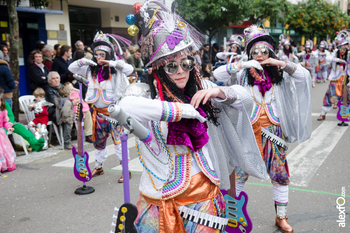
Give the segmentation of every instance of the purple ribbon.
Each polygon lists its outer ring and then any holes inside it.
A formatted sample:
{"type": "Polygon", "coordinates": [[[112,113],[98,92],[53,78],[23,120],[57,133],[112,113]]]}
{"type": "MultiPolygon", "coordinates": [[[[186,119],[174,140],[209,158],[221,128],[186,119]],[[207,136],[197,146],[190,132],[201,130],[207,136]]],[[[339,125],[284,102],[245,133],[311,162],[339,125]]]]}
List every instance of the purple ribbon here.
{"type": "MultiPolygon", "coordinates": [[[[272,81],[270,77],[269,77],[267,72],[265,70],[264,72],[266,79],[267,80],[262,81],[256,80],[254,81],[254,85],[258,85],[259,90],[262,94],[263,97],[267,91],[272,87],[272,81]]],[[[262,76],[262,73],[261,75],[259,71],[259,75],[262,76]]]]}
{"type": "Polygon", "coordinates": [[[99,71],[98,74],[98,82],[100,82],[105,81],[104,76],[105,73],[103,71],[103,66],[101,66],[99,71]]]}

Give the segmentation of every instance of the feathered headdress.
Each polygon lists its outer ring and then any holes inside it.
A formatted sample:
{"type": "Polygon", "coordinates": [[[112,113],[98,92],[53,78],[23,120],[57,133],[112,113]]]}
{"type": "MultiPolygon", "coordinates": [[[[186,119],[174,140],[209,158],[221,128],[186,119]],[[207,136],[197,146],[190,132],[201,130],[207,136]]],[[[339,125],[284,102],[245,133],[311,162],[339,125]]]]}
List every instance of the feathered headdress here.
{"type": "Polygon", "coordinates": [[[245,45],[245,50],[247,54],[249,54],[252,47],[256,42],[260,41],[264,41],[266,42],[272,46],[272,50],[274,50],[275,46],[275,44],[274,40],[269,34],[267,30],[261,27],[259,27],[256,25],[251,25],[251,26],[247,28],[244,30],[244,34],[245,38],[244,37],[245,45]]]}
{"type": "Polygon", "coordinates": [[[312,40],[308,39],[305,44],[305,48],[309,48],[312,49],[314,45],[312,40]]]}
{"type": "Polygon", "coordinates": [[[336,41],[336,43],[338,48],[345,45],[349,44],[350,36],[349,37],[350,33],[350,29],[343,29],[345,30],[341,30],[337,35],[335,39],[336,41]]]}
{"type": "Polygon", "coordinates": [[[244,37],[243,36],[245,35],[231,35],[229,42],[230,47],[233,44],[235,44],[241,47],[243,45],[242,42],[244,41],[244,37]]]}
{"type": "Polygon", "coordinates": [[[91,46],[91,47],[94,52],[98,50],[104,51],[110,54],[111,58],[111,60],[119,60],[123,54],[122,46],[123,47],[128,47],[131,45],[131,41],[123,37],[117,35],[105,33],[105,35],[102,31],[98,31],[100,32],[97,32],[94,38],[94,42],[91,46]]]}
{"type": "Polygon", "coordinates": [[[328,49],[328,45],[327,41],[321,41],[319,47],[321,48],[328,49]]]}
{"type": "Polygon", "coordinates": [[[293,41],[290,37],[289,35],[285,34],[281,34],[279,37],[280,45],[282,46],[291,45],[291,41],[292,43],[293,41]]]}
{"type": "Polygon", "coordinates": [[[168,56],[171,56],[184,51],[190,46],[200,48],[204,41],[204,36],[175,12],[176,5],[174,2],[171,10],[166,6],[160,2],[150,0],[152,1],[146,1],[140,9],[140,14],[136,15],[137,21],[136,25],[139,27],[142,33],[141,40],[141,51],[143,59],[150,59],[146,66],[152,66],[157,67],[165,62],[168,56]]]}

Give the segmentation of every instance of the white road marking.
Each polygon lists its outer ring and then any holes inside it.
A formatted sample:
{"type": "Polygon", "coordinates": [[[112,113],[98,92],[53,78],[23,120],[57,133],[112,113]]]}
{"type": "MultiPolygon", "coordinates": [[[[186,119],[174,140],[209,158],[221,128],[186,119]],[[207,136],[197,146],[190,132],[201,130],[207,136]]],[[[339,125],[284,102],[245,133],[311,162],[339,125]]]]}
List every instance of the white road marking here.
{"type": "MultiPolygon", "coordinates": [[[[327,113],[326,116],[331,117],[335,117],[338,115],[335,113],[327,113]]],[[[318,116],[316,117],[320,116],[320,113],[312,113],[312,116],[318,116]]]]}
{"type": "Polygon", "coordinates": [[[312,179],[315,174],[320,167],[337,144],[340,139],[348,127],[341,127],[337,126],[338,121],[324,121],[317,129],[312,132],[311,138],[307,141],[297,146],[287,157],[290,172],[291,182],[292,185],[306,187],[312,179]]]}
{"type": "MultiPolygon", "coordinates": [[[[60,167],[69,167],[73,168],[74,164],[74,158],[71,158],[55,164],[51,166],[60,167]]],[[[128,148],[132,148],[135,147],[135,137],[130,137],[128,140],[128,148]]],[[[108,152],[107,157],[113,154],[115,154],[114,144],[107,146],[108,152]]],[[[95,150],[88,152],[89,156],[89,163],[91,163],[95,161],[95,150]]]]}
{"type": "MultiPolygon", "coordinates": [[[[133,159],[129,161],[129,170],[133,172],[141,172],[143,171],[143,167],[139,160],[138,156],[137,158],[133,159]]],[[[119,166],[112,168],[112,170],[122,171],[122,165],[119,165],[119,166]]]]}

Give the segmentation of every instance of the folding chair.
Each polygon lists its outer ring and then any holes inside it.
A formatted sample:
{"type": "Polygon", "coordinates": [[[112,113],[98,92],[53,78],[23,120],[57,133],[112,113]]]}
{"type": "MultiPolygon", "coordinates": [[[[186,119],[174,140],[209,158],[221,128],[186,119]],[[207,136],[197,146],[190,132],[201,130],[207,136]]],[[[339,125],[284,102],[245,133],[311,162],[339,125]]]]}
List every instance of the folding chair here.
{"type": "MultiPolygon", "coordinates": [[[[20,97],[19,96],[19,101],[21,110],[24,112],[27,122],[28,123],[35,119],[34,111],[29,111],[28,107],[29,105],[35,98],[33,95],[25,95],[20,97]]],[[[51,141],[52,131],[52,127],[54,128],[58,141],[60,145],[63,145],[63,141],[59,132],[57,125],[55,124],[51,121],[50,120],[47,124],[49,127],[50,125],[49,132],[49,144],[51,141]]],[[[28,128],[28,125],[25,126],[28,128]]]]}

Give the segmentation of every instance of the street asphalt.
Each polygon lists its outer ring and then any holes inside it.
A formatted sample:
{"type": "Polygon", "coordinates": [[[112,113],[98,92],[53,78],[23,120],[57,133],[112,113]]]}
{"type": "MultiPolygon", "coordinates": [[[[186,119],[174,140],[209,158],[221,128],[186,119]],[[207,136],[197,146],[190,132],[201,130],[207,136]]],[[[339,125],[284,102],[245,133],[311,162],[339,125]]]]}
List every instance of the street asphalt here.
{"type": "MultiPolygon", "coordinates": [[[[72,158],[71,152],[63,150],[59,145],[44,152],[39,153],[33,152],[28,155],[17,156],[17,169],[11,172],[4,172],[0,178],[0,233],[57,233],[68,232],[95,233],[110,232],[114,208],[120,206],[124,203],[123,194],[123,184],[118,183],[121,172],[114,169],[119,163],[115,154],[110,155],[105,164],[105,174],[92,179],[87,185],[95,189],[94,193],[82,196],[74,194],[75,190],[82,186],[82,182],[78,181],[73,174],[72,168],[64,166],[52,166],[72,158]]],[[[350,145],[350,132],[348,128],[336,127],[337,121],[335,116],[336,110],[332,109],[325,122],[316,121],[321,110],[322,102],[328,83],[319,83],[313,89],[312,126],[313,130],[312,141],[301,146],[296,143],[290,145],[289,153],[291,180],[288,210],[289,221],[295,232],[313,233],[318,232],[328,232],[335,233],[350,232],[350,145]],[[336,204],[345,199],[345,212],[338,209],[336,204]],[[345,221],[341,220],[343,213],[345,213],[345,221]],[[344,223],[345,227],[340,226],[338,221],[344,223]],[[333,127],[330,133],[329,127],[333,127]]],[[[259,233],[280,232],[274,224],[275,216],[272,188],[269,180],[260,180],[250,176],[245,190],[249,196],[248,211],[253,223],[253,233],[259,233]]],[[[139,197],[138,187],[140,178],[140,171],[132,171],[132,178],[130,184],[131,202],[135,204],[139,197]]],[[[137,153],[135,147],[129,147],[131,160],[137,161],[137,153]]],[[[89,143],[84,145],[86,151],[93,152],[93,145],[89,143]]],[[[108,145],[113,144],[109,138],[108,145]]],[[[92,169],[95,164],[89,163],[92,169]]]]}

